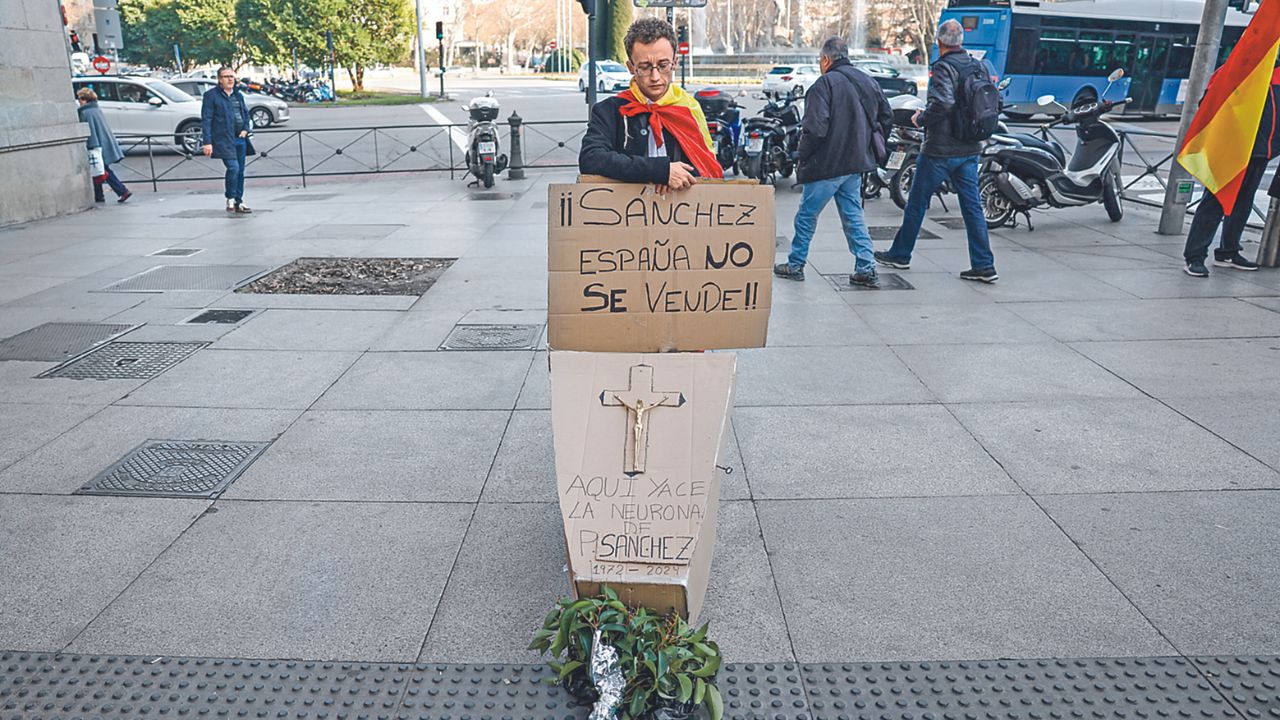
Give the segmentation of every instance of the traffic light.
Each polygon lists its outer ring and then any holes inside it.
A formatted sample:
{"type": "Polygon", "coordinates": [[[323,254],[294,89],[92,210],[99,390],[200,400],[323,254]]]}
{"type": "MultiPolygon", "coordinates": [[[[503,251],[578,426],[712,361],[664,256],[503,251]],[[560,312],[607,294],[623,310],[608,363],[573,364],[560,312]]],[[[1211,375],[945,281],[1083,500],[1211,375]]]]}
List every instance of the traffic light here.
{"type": "Polygon", "coordinates": [[[686,24],[681,24],[677,29],[678,42],[683,43],[688,43],[688,28],[686,24]]]}
{"type": "Polygon", "coordinates": [[[436,36],[437,40],[444,40],[444,27],[442,21],[436,21],[435,27],[436,29],[436,36]]]}
{"type": "Polygon", "coordinates": [[[585,14],[589,15],[589,16],[594,14],[594,0],[578,0],[578,2],[582,8],[585,14]]]}

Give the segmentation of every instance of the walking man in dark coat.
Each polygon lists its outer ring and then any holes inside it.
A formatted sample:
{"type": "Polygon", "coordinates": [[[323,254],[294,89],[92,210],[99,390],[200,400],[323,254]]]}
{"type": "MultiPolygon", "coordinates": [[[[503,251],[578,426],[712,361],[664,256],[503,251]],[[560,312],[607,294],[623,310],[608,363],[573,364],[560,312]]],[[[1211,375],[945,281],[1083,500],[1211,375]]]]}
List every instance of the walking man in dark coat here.
{"type": "Polygon", "coordinates": [[[205,156],[221,159],[226,167],[224,194],[227,212],[246,214],[252,212],[243,202],[245,165],[249,142],[248,137],[252,127],[251,121],[244,98],[236,87],[236,76],[231,68],[222,65],[217,72],[218,86],[204,93],[201,116],[204,145],[202,151],[205,156]]]}
{"type": "Polygon", "coordinates": [[[76,94],[79,104],[78,113],[80,121],[89,124],[89,135],[86,142],[88,150],[101,149],[104,166],[104,175],[94,179],[95,202],[105,202],[105,195],[102,187],[104,180],[118,197],[117,203],[125,203],[133,195],[112,171],[111,166],[123,160],[124,155],[99,106],[97,93],[92,88],[82,88],[76,94]]]}
{"type": "Polygon", "coordinates": [[[794,233],[788,261],[774,267],[775,276],[802,281],[810,243],[816,230],[818,216],[834,196],[850,252],[855,256],[854,271],[849,277],[850,284],[879,288],[872,242],[863,213],[861,190],[862,174],[873,170],[877,167],[876,147],[883,149],[892,125],[892,111],[878,84],[862,71],[853,67],[848,60],[848,45],[843,38],[831,37],[823,44],[819,61],[822,75],[808,90],[798,149],[799,161],[795,179],[803,185],[803,197],[794,221],[794,233]],[[872,137],[879,134],[878,144],[872,137]]]}

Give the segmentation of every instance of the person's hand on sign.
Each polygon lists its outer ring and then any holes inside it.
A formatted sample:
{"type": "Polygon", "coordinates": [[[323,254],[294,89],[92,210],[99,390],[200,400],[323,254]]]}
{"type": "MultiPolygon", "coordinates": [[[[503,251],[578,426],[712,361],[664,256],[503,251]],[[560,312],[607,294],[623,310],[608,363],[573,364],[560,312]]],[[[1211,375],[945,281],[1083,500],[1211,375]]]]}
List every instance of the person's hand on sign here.
{"type": "Polygon", "coordinates": [[[696,184],[697,179],[694,174],[695,168],[690,165],[683,162],[672,162],[669,167],[669,178],[666,186],[671,190],[681,190],[696,184]]]}

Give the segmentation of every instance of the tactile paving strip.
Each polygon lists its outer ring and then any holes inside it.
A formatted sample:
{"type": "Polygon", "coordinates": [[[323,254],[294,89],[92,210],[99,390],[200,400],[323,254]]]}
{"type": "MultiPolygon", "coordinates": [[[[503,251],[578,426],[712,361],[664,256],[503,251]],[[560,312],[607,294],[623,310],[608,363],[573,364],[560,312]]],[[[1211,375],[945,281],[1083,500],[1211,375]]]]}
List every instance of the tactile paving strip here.
{"type": "Polygon", "coordinates": [[[188,290],[230,290],[271,269],[259,266],[221,265],[167,265],[153,268],[103,287],[102,292],[146,292],[188,290]]]}
{"type": "Polygon", "coordinates": [[[443,350],[514,350],[535,349],[543,327],[539,324],[457,324],[439,348],[443,350]]]}
{"type": "Polygon", "coordinates": [[[249,466],[266,447],[268,443],[150,440],[131,452],[80,489],[76,493],[93,495],[198,498],[215,498],[249,466]]]}
{"type": "Polygon", "coordinates": [[[132,342],[112,342],[80,358],[48,370],[36,377],[84,380],[137,379],[149,379],[157,376],[209,344],[205,342],[156,342],[152,343],[132,342]]]}
{"type": "MultiPolygon", "coordinates": [[[[584,720],[590,710],[557,686],[543,682],[552,673],[542,665],[431,665],[0,653],[0,720],[68,720],[72,718],[227,717],[354,720],[358,718],[409,720],[584,720]]],[[[725,701],[725,720],[1206,720],[1242,717],[1232,705],[1184,658],[795,664],[729,664],[722,669],[717,681],[725,701]]],[[[1225,676],[1264,678],[1280,661],[1276,658],[1202,658],[1196,664],[1225,676]]]]}
{"type": "Polygon", "coordinates": [[[1240,718],[1236,710],[1185,658],[1165,658],[1014,660],[803,665],[804,679],[814,720],[905,720],[912,718],[947,720],[1037,720],[1127,718],[1240,718]]]}
{"type": "Polygon", "coordinates": [[[868,291],[875,292],[883,290],[915,290],[914,286],[900,274],[887,272],[877,272],[881,282],[880,288],[870,288],[863,286],[850,285],[848,274],[835,274],[823,275],[837,291],[844,292],[868,291]]]}
{"type": "Polygon", "coordinates": [[[1221,690],[1234,707],[1249,718],[1275,720],[1280,717],[1280,657],[1199,657],[1191,659],[1214,686],[1221,690]]]}
{"type": "Polygon", "coordinates": [[[96,345],[131,329],[133,325],[88,323],[46,323],[0,341],[0,361],[28,361],[61,362],[81,354],[96,345]]]}

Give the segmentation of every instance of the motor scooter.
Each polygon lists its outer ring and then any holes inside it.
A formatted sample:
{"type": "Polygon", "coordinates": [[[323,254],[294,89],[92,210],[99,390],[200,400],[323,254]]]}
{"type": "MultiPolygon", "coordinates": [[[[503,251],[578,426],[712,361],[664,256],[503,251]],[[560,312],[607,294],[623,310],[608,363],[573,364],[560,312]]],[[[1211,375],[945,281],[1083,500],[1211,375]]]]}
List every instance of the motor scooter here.
{"type": "Polygon", "coordinates": [[[469,113],[468,149],[465,154],[465,161],[470,174],[476,178],[473,184],[480,183],[486,188],[492,188],[494,184],[494,177],[506,169],[508,162],[507,155],[499,153],[499,135],[496,123],[500,108],[498,100],[492,96],[492,91],[483,96],[474,98],[461,108],[469,113]]]}

